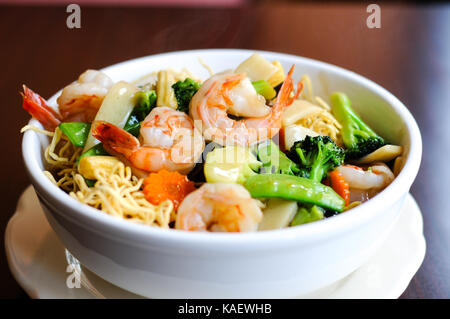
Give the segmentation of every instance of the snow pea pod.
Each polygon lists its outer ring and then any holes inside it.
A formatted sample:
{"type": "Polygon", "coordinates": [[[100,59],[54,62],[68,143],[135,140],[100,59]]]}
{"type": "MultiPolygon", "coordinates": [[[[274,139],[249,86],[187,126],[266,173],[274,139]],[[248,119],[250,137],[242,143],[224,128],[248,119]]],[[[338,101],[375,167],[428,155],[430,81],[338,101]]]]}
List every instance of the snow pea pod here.
{"type": "Polygon", "coordinates": [[[261,174],[250,176],[246,181],[244,185],[250,193],[252,197],[261,198],[282,198],[288,200],[293,200],[307,204],[314,204],[329,209],[342,212],[345,206],[344,199],[337,194],[332,188],[315,181],[305,178],[296,176],[281,174],[261,174]]]}
{"type": "Polygon", "coordinates": [[[73,145],[80,147],[84,147],[90,130],[91,124],[83,122],[66,122],[59,124],[59,129],[66,135],[73,145]]]}

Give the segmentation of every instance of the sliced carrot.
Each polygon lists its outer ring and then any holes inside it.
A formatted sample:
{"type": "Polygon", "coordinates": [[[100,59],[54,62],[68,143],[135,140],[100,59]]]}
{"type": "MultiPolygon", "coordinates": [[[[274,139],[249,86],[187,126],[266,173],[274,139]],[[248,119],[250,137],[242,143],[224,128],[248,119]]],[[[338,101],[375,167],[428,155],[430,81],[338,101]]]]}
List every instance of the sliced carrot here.
{"type": "Polygon", "coordinates": [[[345,206],[349,205],[350,201],[350,194],[349,185],[345,180],[343,176],[339,171],[335,170],[329,173],[329,174],[331,185],[331,186],[336,193],[342,197],[345,201],[345,206]]]}
{"type": "Polygon", "coordinates": [[[167,200],[171,200],[174,205],[174,209],[176,210],[184,198],[191,192],[195,190],[195,186],[193,182],[188,180],[187,176],[181,174],[177,172],[170,172],[166,170],[162,170],[155,173],[150,173],[147,178],[144,179],[144,187],[143,191],[146,199],[152,204],[157,205],[167,200]]]}

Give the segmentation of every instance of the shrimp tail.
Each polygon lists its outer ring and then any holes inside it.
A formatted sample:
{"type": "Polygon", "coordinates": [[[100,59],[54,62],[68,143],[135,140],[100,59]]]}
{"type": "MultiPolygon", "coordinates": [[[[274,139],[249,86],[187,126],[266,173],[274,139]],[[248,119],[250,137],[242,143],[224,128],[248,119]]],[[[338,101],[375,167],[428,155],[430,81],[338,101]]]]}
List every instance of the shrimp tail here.
{"type": "Polygon", "coordinates": [[[293,90],[294,85],[293,84],[292,74],[294,69],[294,65],[293,65],[287,75],[281,87],[276,100],[275,105],[277,111],[281,111],[286,107],[292,104],[301,92],[303,88],[303,84],[300,80],[297,84],[297,89],[293,97],[289,98],[293,90]]]}
{"type": "Polygon", "coordinates": [[[46,130],[54,131],[57,126],[62,122],[62,118],[57,112],[47,105],[46,101],[38,94],[34,92],[23,84],[23,93],[21,93],[23,100],[23,107],[29,114],[40,122],[46,130]]]}
{"type": "Polygon", "coordinates": [[[127,156],[140,147],[140,143],[138,139],[131,134],[121,128],[114,125],[110,123],[103,121],[95,121],[92,125],[92,135],[97,139],[103,143],[107,150],[110,149],[116,152],[127,156]]]}

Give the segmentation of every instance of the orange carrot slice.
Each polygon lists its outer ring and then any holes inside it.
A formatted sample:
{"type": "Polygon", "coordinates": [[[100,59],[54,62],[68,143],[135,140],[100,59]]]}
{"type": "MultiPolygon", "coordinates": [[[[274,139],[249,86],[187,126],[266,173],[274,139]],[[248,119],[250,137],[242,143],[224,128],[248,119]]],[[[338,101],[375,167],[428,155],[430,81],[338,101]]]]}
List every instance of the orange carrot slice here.
{"type": "Polygon", "coordinates": [[[144,187],[143,191],[146,199],[152,204],[157,205],[167,200],[171,200],[174,205],[174,209],[176,210],[184,198],[191,192],[195,190],[195,186],[193,182],[188,180],[187,176],[181,174],[177,172],[170,172],[166,170],[162,170],[155,173],[150,173],[147,178],[144,179],[144,187]]]}
{"type": "Polygon", "coordinates": [[[348,206],[350,202],[350,194],[349,185],[345,180],[343,176],[339,171],[335,170],[329,173],[329,174],[331,185],[331,186],[336,193],[342,197],[345,201],[345,206],[348,206]]]}

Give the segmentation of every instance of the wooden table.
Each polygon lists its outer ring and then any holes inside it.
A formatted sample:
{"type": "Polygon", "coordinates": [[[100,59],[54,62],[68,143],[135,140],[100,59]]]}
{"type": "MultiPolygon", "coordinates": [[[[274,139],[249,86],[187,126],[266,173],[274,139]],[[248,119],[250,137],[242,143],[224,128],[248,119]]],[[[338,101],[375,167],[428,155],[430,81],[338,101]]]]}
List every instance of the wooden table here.
{"type": "MultiPolygon", "coordinates": [[[[66,24],[67,13],[64,7],[0,7],[0,60],[2,64],[0,79],[2,103],[0,109],[3,152],[1,159],[2,174],[0,187],[2,213],[0,217],[2,245],[4,228],[14,210],[18,198],[29,183],[22,161],[20,129],[29,118],[21,108],[21,99],[18,92],[23,82],[46,97],[75,79],[86,68],[98,69],[127,59],[168,51],[201,48],[241,48],[277,51],[309,57],[331,63],[354,71],[373,80],[389,90],[406,104],[420,125],[424,144],[422,165],[418,177],[411,190],[422,209],[427,248],[425,261],[401,298],[450,298],[450,207],[447,202],[450,194],[448,187],[450,179],[449,159],[450,145],[450,7],[445,5],[417,7],[381,4],[381,28],[369,29],[366,24],[367,17],[366,6],[357,4],[301,5],[289,4],[275,5],[270,3],[252,7],[219,9],[177,8],[102,8],[82,7],[81,29],[67,29],[66,24]]],[[[10,274],[3,250],[0,260],[0,297],[14,298],[26,296],[10,274]]]]}

